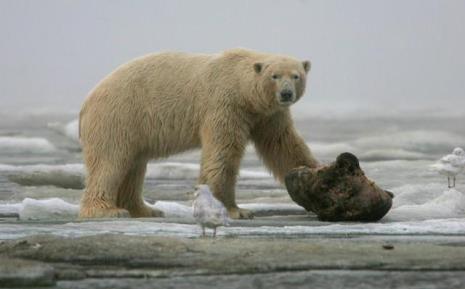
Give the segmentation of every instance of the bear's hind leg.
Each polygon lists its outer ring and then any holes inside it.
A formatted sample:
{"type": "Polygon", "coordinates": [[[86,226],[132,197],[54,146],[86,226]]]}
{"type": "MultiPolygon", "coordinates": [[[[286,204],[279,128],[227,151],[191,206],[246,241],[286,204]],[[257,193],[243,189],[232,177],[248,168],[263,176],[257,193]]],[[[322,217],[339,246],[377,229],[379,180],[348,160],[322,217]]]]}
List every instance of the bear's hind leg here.
{"type": "Polygon", "coordinates": [[[129,212],[123,208],[118,208],[116,203],[117,197],[117,191],[123,177],[126,172],[123,168],[123,166],[118,166],[110,163],[100,164],[102,160],[95,160],[90,167],[88,164],[88,174],[86,188],[80,206],[79,218],[102,218],[125,217],[129,217],[129,212]]]}
{"type": "Polygon", "coordinates": [[[117,203],[118,207],[122,207],[129,211],[131,217],[139,218],[142,217],[163,217],[163,212],[156,209],[152,208],[145,204],[143,199],[142,192],[144,179],[146,170],[147,162],[146,160],[141,160],[136,162],[135,162],[124,179],[118,190],[118,196],[117,203]]]}

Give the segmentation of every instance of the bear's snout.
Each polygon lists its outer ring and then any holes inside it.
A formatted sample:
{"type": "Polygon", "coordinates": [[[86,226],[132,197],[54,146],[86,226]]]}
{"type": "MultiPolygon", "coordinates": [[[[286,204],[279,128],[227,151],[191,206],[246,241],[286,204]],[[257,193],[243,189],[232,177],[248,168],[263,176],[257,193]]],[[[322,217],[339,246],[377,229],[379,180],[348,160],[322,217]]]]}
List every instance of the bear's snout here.
{"type": "Polygon", "coordinates": [[[283,103],[292,102],[293,100],[294,93],[290,90],[282,90],[280,93],[280,101],[283,103]]]}

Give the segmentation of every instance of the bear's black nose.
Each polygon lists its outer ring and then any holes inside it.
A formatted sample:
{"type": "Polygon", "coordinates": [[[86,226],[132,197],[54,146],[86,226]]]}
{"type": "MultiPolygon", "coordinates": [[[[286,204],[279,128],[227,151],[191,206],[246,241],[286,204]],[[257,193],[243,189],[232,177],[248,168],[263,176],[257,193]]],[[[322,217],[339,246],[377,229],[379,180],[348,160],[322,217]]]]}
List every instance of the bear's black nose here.
{"type": "Polygon", "coordinates": [[[283,90],[283,92],[282,90],[280,94],[281,98],[282,103],[283,102],[287,102],[292,100],[293,92],[289,90],[283,90]]]}

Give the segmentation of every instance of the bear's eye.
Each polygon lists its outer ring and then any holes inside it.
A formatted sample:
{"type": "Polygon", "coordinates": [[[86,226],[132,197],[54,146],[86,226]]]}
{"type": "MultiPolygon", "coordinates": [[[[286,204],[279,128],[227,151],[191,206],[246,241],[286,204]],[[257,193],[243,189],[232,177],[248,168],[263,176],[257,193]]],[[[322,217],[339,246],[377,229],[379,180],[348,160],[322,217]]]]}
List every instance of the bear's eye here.
{"type": "Polygon", "coordinates": [[[273,74],[272,76],[272,80],[273,78],[275,80],[280,78],[280,76],[276,74],[273,74]]]}
{"type": "Polygon", "coordinates": [[[300,76],[296,74],[293,74],[292,77],[292,79],[297,80],[301,77],[300,76]]]}

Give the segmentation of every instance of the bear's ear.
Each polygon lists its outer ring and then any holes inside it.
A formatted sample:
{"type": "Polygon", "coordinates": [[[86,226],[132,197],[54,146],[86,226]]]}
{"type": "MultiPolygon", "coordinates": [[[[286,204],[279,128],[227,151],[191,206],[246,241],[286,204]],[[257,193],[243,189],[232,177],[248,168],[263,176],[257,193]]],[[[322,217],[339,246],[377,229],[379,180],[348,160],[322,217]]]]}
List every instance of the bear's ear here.
{"type": "Polygon", "coordinates": [[[263,69],[263,65],[264,67],[263,63],[259,62],[257,62],[253,64],[254,71],[257,73],[260,73],[263,69]]]}
{"type": "Polygon", "coordinates": [[[310,69],[311,67],[311,62],[307,60],[305,61],[303,61],[302,64],[304,68],[304,69],[307,73],[310,69]]]}

